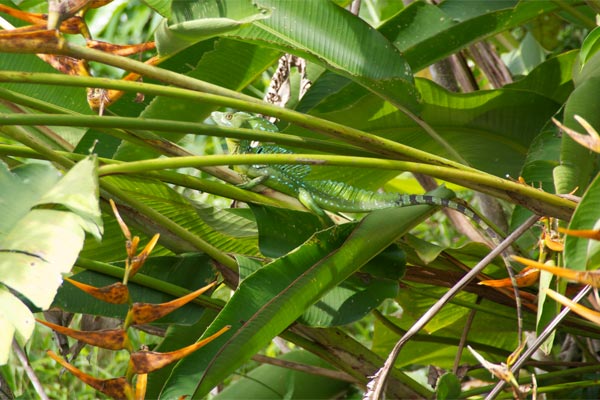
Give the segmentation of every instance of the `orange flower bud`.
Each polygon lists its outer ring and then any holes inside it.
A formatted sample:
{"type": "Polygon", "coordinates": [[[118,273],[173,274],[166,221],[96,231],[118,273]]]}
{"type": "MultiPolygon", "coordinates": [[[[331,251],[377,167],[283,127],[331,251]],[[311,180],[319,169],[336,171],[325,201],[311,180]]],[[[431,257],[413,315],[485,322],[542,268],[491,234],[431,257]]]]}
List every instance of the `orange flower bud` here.
{"type": "Polygon", "coordinates": [[[69,282],[81,290],[102,301],[113,304],[123,304],[127,302],[129,298],[129,294],[127,286],[119,282],[115,283],[111,285],[99,288],[75,281],[68,278],[64,278],[69,282]]]}
{"type": "Polygon", "coordinates": [[[50,349],[47,354],[75,376],[82,381],[93,388],[115,399],[133,399],[133,390],[130,384],[126,381],[125,377],[114,378],[114,379],[101,380],[86,374],[62,359],[52,351],[50,349]]]}
{"type": "Polygon", "coordinates": [[[160,304],[140,303],[134,303],[131,310],[131,315],[132,319],[131,324],[138,325],[149,323],[165,316],[186,304],[204,292],[215,286],[216,282],[214,282],[193,292],[172,301],[160,304]]]}
{"type": "Polygon", "coordinates": [[[146,374],[162,368],[167,365],[179,360],[194,352],[213,340],[228,330],[231,326],[226,326],[214,334],[202,340],[184,348],[172,352],[162,353],[143,350],[130,354],[130,361],[133,372],[137,374],[146,374]]]}
{"type": "Polygon", "coordinates": [[[57,332],[68,336],[90,345],[111,350],[120,350],[130,346],[127,338],[126,331],[122,329],[111,329],[95,331],[81,331],[58,325],[49,322],[36,319],[36,321],[51,328],[57,332]]]}
{"type": "MultiPolygon", "coordinates": [[[[539,272],[536,268],[528,267],[524,269],[519,273],[515,275],[515,280],[517,284],[517,287],[525,287],[533,285],[538,280],[539,276],[539,272]]],[[[503,278],[505,279],[489,280],[484,280],[477,283],[480,285],[484,285],[492,287],[512,287],[512,282],[510,278],[503,278]]]]}

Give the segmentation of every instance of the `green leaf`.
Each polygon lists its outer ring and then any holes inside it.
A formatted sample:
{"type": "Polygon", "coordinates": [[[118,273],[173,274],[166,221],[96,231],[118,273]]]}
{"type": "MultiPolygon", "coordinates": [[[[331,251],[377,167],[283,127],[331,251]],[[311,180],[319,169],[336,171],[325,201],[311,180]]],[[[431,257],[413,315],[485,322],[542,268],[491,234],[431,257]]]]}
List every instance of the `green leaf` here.
{"type": "MultiPolygon", "coordinates": [[[[598,169],[595,165],[597,156],[573,140],[566,133],[562,137],[560,164],[554,170],[556,192],[562,194],[570,193],[577,189],[577,193],[582,193],[588,185],[598,169]]],[[[581,133],[582,128],[574,119],[574,115],[578,115],[595,127],[600,127],[600,115],[594,105],[595,99],[600,87],[600,76],[594,76],[600,72],[600,63],[588,62],[579,76],[579,83],[576,82],[575,90],[571,94],[564,107],[563,125],[581,133]],[[588,77],[582,79],[583,74],[588,77]]]]}
{"type": "MultiPolygon", "coordinates": [[[[232,90],[241,91],[255,80],[280,57],[280,51],[261,47],[252,44],[226,39],[220,39],[213,41],[205,41],[188,48],[162,63],[160,67],[180,72],[187,76],[203,80],[232,90]]],[[[202,122],[216,109],[215,105],[159,96],[153,99],[141,114],[142,117],[195,122],[202,122]]],[[[123,160],[133,160],[156,157],[156,153],[130,143],[123,143],[114,157],[123,160]]],[[[171,140],[176,142],[185,135],[171,136],[171,140]]]]}
{"type": "MultiPolygon", "coordinates": [[[[256,238],[248,235],[249,230],[254,228],[253,222],[225,211],[217,211],[213,209],[203,209],[195,206],[193,202],[171,188],[165,183],[155,180],[126,176],[122,177],[108,177],[104,178],[124,191],[130,196],[140,201],[201,238],[221,251],[253,256],[259,255],[256,238]],[[215,222],[225,215],[229,222],[225,232],[223,226],[215,222]]],[[[186,242],[177,237],[166,232],[162,232],[161,241],[171,250],[177,252],[183,252],[198,251],[186,242]]],[[[148,221],[139,221],[137,225],[149,235],[153,235],[161,227],[158,225],[149,225],[148,221]]],[[[119,244],[118,255],[122,251],[119,244]]]]}
{"type": "MultiPolygon", "coordinates": [[[[478,306],[475,305],[476,295],[464,292],[456,296],[453,301],[442,309],[442,314],[427,325],[427,329],[416,336],[404,346],[395,364],[398,369],[406,366],[434,364],[439,367],[451,369],[455,360],[458,345],[464,330],[465,319],[458,316],[468,314],[470,308],[477,308],[477,312],[469,333],[469,340],[472,346],[500,356],[504,358],[513,351],[518,342],[515,332],[516,322],[513,308],[502,306],[497,303],[485,300],[478,306]]],[[[392,330],[378,321],[375,325],[372,350],[382,356],[387,356],[402,335],[402,331],[410,329],[417,319],[432,306],[447,289],[410,283],[400,292],[399,298],[403,310],[402,317],[386,316],[388,320],[397,326],[400,330],[392,330]]],[[[474,363],[474,358],[469,354],[463,352],[460,363],[474,363]]],[[[532,327],[535,325],[530,323],[525,326],[532,327]]]]}
{"type": "Polygon", "coordinates": [[[572,81],[573,67],[578,55],[578,51],[569,51],[547,60],[535,68],[525,77],[503,87],[509,89],[524,90],[534,92],[553,100],[559,104],[564,103],[572,91],[574,86],[572,81]]]}
{"type": "MultiPolygon", "coordinates": [[[[531,143],[549,119],[559,109],[560,104],[542,94],[518,89],[500,89],[463,94],[451,93],[428,80],[416,79],[416,85],[422,96],[422,118],[473,167],[500,176],[518,176],[531,143]]],[[[311,111],[312,115],[343,124],[390,139],[421,150],[448,157],[446,150],[424,132],[420,126],[400,112],[391,104],[374,95],[367,93],[359,95],[356,87],[349,86],[331,96],[311,111]]],[[[307,179],[329,179],[347,182],[355,186],[372,190],[378,188],[398,173],[396,172],[354,168],[335,169],[311,165],[311,173],[307,179]]],[[[316,136],[302,128],[288,127],[284,132],[312,137],[316,136]]]]}
{"type": "Polygon", "coordinates": [[[19,317],[11,311],[2,313],[3,321],[0,348],[0,364],[5,364],[14,332],[23,343],[29,339],[33,328],[31,312],[20,301],[26,301],[34,307],[44,310],[50,306],[62,281],[62,274],[70,271],[82,246],[86,230],[98,237],[102,232],[98,200],[97,166],[95,158],[87,158],[77,164],[59,180],[57,171],[48,166],[25,166],[18,175],[10,172],[4,164],[0,164],[0,179],[3,189],[0,195],[0,202],[8,212],[0,230],[0,290],[2,300],[0,310],[20,310],[19,317]],[[69,185],[76,185],[80,190],[76,193],[69,191],[69,185]]]}
{"type": "Polygon", "coordinates": [[[418,71],[464,48],[470,44],[489,36],[512,28],[537,17],[542,14],[554,11],[558,7],[553,1],[502,1],[476,0],[470,1],[467,8],[463,0],[447,0],[436,6],[423,2],[414,2],[384,24],[379,30],[382,34],[395,44],[403,53],[413,70],[418,71]]]}
{"type": "Polygon", "coordinates": [[[166,56],[175,53],[200,41],[204,40],[236,30],[253,22],[270,17],[271,9],[259,6],[248,0],[229,1],[225,3],[214,1],[195,2],[176,0],[172,3],[171,18],[163,21],[156,33],[157,48],[161,56],[166,56]]]}
{"type": "Polygon", "coordinates": [[[172,0],[143,0],[143,2],[154,10],[162,16],[168,19],[171,13],[171,6],[172,0]]]}
{"type": "MultiPolygon", "coordinates": [[[[311,0],[302,2],[266,0],[259,4],[272,10],[269,18],[256,21],[250,26],[226,35],[300,56],[359,83],[401,108],[406,108],[414,111],[418,110],[418,95],[414,88],[412,74],[408,65],[398,51],[376,31],[369,27],[365,22],[326,0],[311,0]],[[364,49],[369,49],[369,58],[365,57],[364,49]],[[329,41],[323,41],[322,37],[328,37],[329,41]]],[[[173,15],[180,24],[182,20],[191,21],[209,17],[205,9],[190,7],[188,2],[179,2],[174,4],[173,15]]],[[[232,12],[239,12],[240,1],[228,1],[223,9],[228,17],[230,4],[232,12]]],[[[215,17],[224,17],[215,9],[215,17]]]]}
{"type": "MultiPolygon", "coordinates": [[[[305,372],[295,371],[291,369],[284,369],[278,366],[265,364],[256,368],[215,396],[214,400],[249,398],[254,399],[327,399],[339,397],[341,393],[350,388],[349,383],[318,375],[305,372]]],[[[314,355],[304,350],[295,350],[278,357],[278,359],[309,366],[331,369],[329,365],[314,355]]]]}
{"type": "Polygon", "coordinates": [[[459,398],[461,393],[461,388],[460,381],[456,375],[452,373],[448,372],[439,377],[437,381],[436,389],[437,399],[440,400],[452,399],[459,398]]]}
{"type": "Polygon", "coordinates": [[[513,75],[526,75],[546,59],[546,55],[544,50],[531,33],[528,33],[521,42],[518,48],[513,51],[502,55],[503,60],[513,75]]]}
{"type": "MultiPolygon", "coordinates": [[[[538,286],[538,309],[536,319],[536,333],[539,335],[548,325],[552,320],[560,312],[560,307],[558,303],[552,299],[548,298],[545,290],[552,287],[550,286],[553,276],[553,275],[546,271],[540,271],[540,276],[538,286]]],[[[550,354],[555,340],[556,333],[555,331],[543,342],[539,349],[544,353],[548,355],[550,354]]],[[[554,263],[548,263],[552,267],[554,263]]]]}
{"type": "MultiPolygon", "coordinates": [[[[599,242],[595,240],[566,235],[565,243],[564,258],[565,266],[571,269],[579,271],[595,270],[599,268],[600,264],[600,249],[598,245],[599,242]]],[[[600,229],[600,220],[598,214],[600,207],[600,174],[598,174],[588,188],[576,210],[569,225],[569,229],[581,230],[592,229],[600,229]]]]}
{"type": "Polygon", "coordinates": [[[303,314],[299,322],[312,327],[326,327],[347,325],[360,320],[377,307],[386,299],[395,297],[398,293],[399,287],[397,281],[378,279],[360,274],[351,276],[326,294],[303,314]]]}
{"type": "Polygon", "coordinates": [[[600,27],[597,27],[588,34],[585,39],[582,45],[579,56],[580,64],[582,68],[586,63],[600,48],[600,27]]]}
{"type": "Polygon", "coordinates": [[[298,249],[262,268],[241,282],[237,291],[203,336],[207,336],[226,325],[233,326],[230,330],[198,352],[179,362],[162,392],[162,397],[169,398],[192,393],[198,397],[202,397],[246,360],[282,331],[328,291],[336,286],[386,247],[399,236],[406,232],[416,219],[425,215],[432,208],[425,206],[394,208],[371,213],[357,224],[347,224],[319,232],[298,249]]]}
{"type": "Polygon", "coordinates": [[[303,243],[312,235],[317,231],[322,229],[322,224],[316,215],[306,212],[254,205],[250,205],[258,225],[259,235],[259,244],[261,252],[264,256],[274,258],[282,256],[303,243]]]}

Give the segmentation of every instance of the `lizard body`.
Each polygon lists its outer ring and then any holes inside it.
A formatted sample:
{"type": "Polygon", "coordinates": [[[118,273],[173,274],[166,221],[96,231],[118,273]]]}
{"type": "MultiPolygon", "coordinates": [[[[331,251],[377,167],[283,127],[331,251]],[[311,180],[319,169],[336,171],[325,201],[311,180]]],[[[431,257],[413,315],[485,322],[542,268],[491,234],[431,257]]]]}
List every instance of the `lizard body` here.
{"type": "MultiPolygon", "coordinates": [[[[312,202],[322,209],[335,212],[365,212],[394,207],[401,207],[415,205],[431,205],[444,207],[455,210],[465,215],[482,228],[497,245],[502,239],[480,216],[467,206],[451,200],[428,195],[409,195],[390,192],[382,193],[356,188],[345,183],[328,180],[304,180],[311,170],[310,165],[292,164],[284,165],[250,165],[240,166],[240,172],[274,189],[300,199],[309,208],[319,213],[310,203],[312,202]]],[[[259,117],[243,112],[212,112],[212,118],[220,126],[278,132],[277,126],[259,117]]],[[[255,142],[248,140],[235,141],[236,152],[243,154],[293,154],[290,150],[274,145],[255,142]]]]}

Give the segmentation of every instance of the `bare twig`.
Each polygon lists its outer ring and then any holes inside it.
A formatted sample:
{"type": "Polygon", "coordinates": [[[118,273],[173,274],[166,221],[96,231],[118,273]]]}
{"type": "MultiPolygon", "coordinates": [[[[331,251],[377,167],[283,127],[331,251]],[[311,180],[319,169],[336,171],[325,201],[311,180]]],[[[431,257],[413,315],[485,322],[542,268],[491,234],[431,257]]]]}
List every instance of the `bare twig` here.
{"type": "MultiPolygon", "coordinates": [[[[566,307],[546,326],[546,327],[540,334],[536,340],[519,358],[511,367],[511,372],[519,369],[524,363],[528,359],[532,356],[535,352],[545,341],[552,332],[556,329],[558,325],[567,315],[570,311],[570,308],[566,307]]],[[[502,389],[505,383],[504,381],[499,381],[486,398],[486,400],[490,400],[496,397],[502,389]]],[[[592,287],[588,285],[581,290],[573,300],[574,302],[578,302],[590,292],[592,287]]]]}
{"type": "MultiPolygon", "coordinates": [[[[477,311],[476,309],[472,309],[469,314],[466,321],[464,329],[460,339],[452,370],[453,374],[458,375],[458,370],[462,356],[463,351],[468,338],[468,334],[472,325],[475,316],[477,311]]],[[[478,296],[476,300],[475,304],[480,304],[482,300],[482,296],[478,296]]]]}
{"type": "Polygon", "coordinates": [[[16,341],[16,339],[13,339],[13,344],[12,346],[15,353],[29,379],[34,387],[35,390],[42,400],[50,400],[45,392],[43,387],[30,364],[26,354],[16,341]]]}
{"type": "Polygon", "coordinates": [[[534,215],[529,218],[517,229],[513,232],[483,259],[430,308],[406,333],[397,343],[387,359],[383,367],[377,374],[372,388],[368,394],[368,399],[380,399],[384,390],[387,377],[401,351],[402,347],[432,319],[441,309],[444,305],[448,302],[459,292],[489,264],[499,255],[504,251],[519,237],[535,224],[540,217],[534,215]]]}
{"type": "Polygon", "coordinates": [[[350,12],[355,15],[358,15],[360,11],[361,4],[361,0],[353,0],[350,6],[350,12]]]}
{"type": "Polygon", "coordinates": [[[361,383],[350,375],[344,372],[329,369],[301,363],[280,359],[265,356],[263,355],[257,354],[252,357],[253,360],[264,364],[268,364],[285,368],[315,375],[322,376],[352,383],[361,383]]]}

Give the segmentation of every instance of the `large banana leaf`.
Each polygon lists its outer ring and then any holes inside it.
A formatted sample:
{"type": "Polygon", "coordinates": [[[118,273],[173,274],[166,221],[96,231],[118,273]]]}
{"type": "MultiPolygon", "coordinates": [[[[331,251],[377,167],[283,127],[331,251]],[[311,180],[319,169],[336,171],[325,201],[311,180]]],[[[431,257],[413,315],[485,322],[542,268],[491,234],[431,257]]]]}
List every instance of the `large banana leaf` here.
{"type": "MultiPolygon", "coordinates": [[[[268,0],[260,3],[262,10],[257,9],[250,1],[240,1],[236,0],[217,5],[216,1],[202,4],[184,1],[173,2],[173,11],[168,29],[179,37],[185,37],[190,43],[207,38],[206,29],[195,29],[197,25],[212,19],[215,23],[239,18],[243,25],[253,22],[245,27],[232,26],[229,36],[302,56],[361,84],[403,109],[418,110],[418,95],[414,88],[410,68],[397,49],[382,36],[361,20],[354,17],[346,11],[326,0],[312,0],[301,2],[288,1],[282,2],[268,0]],[[260,16],[253,20],[246,20],[248,15],[260,16]],[[329,37],[327,42],[322,41],[322,37],[329,37]],[[369,56],[365,57],[367,48],[369,56]]],[[[172,35],[158,36],[159,49],[162,41],[171,40],[172,35]]]]}
{"type": "Polygon", "coordinates": [[[45,310],[50,306],[62,281],[62,274],[70,271],[83,245],[85,232],[89,232],[99,240],[102,232],[102,225],[98,203],[98,188],[95,159],[89,158],[76,165],[62,178],[54,168],[46,165],[26,165],[13,172],[0,162],[0,201],[4,216],[0,224],[0,331],[0,364],[6,363],[14,334],[23,343],[27,341],[33,332],[34,322],[30,309],[45,310]]]}
{"type": "Polygon", "coordinates": [[[304,244],[289,254],[276,260],[255,272],[242,282],[232,298],[204,334],[206,336],[226,325],[233,326],[229,331],[207,346],[201,354],[193,355],[178,363],[165,385],[161,397],[168,398],[191,394],[201,399],[219,382],[265,345],[275,336],[279,334],[311,305],[389,245],[394,240],[409,229],[416,219],[425,215],[431,210],[427,206],[418,206],[406,208],[382,210],[370,214],[357,224],[347,224],[317,233],[304,244]],[[378,232],[377,236],[372,235],[374,230],[378,232]]]}

